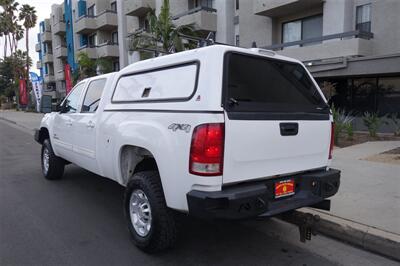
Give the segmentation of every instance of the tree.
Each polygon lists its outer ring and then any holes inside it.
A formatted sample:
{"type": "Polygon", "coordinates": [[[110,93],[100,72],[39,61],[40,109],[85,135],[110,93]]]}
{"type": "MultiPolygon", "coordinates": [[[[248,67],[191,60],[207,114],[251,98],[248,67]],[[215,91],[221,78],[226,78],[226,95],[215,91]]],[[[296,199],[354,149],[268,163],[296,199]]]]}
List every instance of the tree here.
{"type": "Polygon", "coordinates": [[[88,54],[84,52],[80,52],[77,56],[79,67],[79,80],[96,75],[96,62],[90,58],[89,58],[88,54]]]}
{"type": "Polygon", "coordinates": [[[100,58],[96,60],[96,64],[98,71],[102,74],[111,73],[113,70],[113,65],[111,60],[106,58],[100,58]]]}
{"type": "Polygon", "coordinates": [[[22,27],[18,23],[18,18],[16,14],[18,10],[19,3],[14,0],[0,0],[0,5],[3,9],[3,12],[0,13],[0,19],[1,31],[4,38],[4,44],[5,42],[4,51],[4,57],[8,56],[7,55],[7,49],[10,48],[10,54],[13,54],[17,49],[18,41],[23,38],[23,34],[22,27]]]}
{"type": "Polygon", "coordinates": [[[10,56],[3,58],[0,62],[0,94],[4,95],[10,98],[13,96],[19,96],[19,92],[18,88],[19,80],[26,72],[24,72],[26,61],[30,67],[32,64],[32,60],[28,56],[26,51],[17,50],[10,56]]]}
{"type": "Polygon", "coordinates": [[[0,59],[0,95],[3,95],[10,99],[11,97],[15,96],[15,89],[14,70],[14,65],[13,58],[11,57],[6,57],[2,59],[0,59]]]}
{"type": "Polygon", "coordinates": [[[131,40],[131,49],[135,51],[141,51],[156,50],[156,56],[158,56],[158,52],[165,53],[170,53],[177,52],[192,48],[194,47],[190,42],[184,43],[182,38],[180,36],[181,34],[193,36],[196,35],[193,29],[192,25],[175,26],[172,22],[170,10],[169,0],[164,0],[158,18],[155,13],[155,10],[151,10],[147,15],[147,19],[149,23],[149,32],[141,31],[135,34],[131,40]]]}
{"type": "MultiPolygon", "coordinates": [[[[26,35],[25,34],[26,42],[26,51],[28,55],[29,53],[29,29],[34,28],[36,24],[37,20],[37,17],[35,8],[27,4],[23,4],[20,10],[19,16],[19,20],[24,21],[23,26],[25,27],[26,35]]],[[[29,80],[29,57],[27,57],[26,66],[26,79],[29,80]]]]}

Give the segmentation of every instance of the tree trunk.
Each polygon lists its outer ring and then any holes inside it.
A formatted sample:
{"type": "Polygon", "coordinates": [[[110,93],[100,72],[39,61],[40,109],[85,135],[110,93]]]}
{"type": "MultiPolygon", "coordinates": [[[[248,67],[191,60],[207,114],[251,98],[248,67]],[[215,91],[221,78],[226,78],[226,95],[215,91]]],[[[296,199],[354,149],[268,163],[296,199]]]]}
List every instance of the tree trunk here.
{"type": "MultiPolygon", "coordinates": [[[[29,96],[31,95],[30,77],[29,74],[29,28],[26,28],[26,49],[27,53],[26,62],[26,86],[27,92],[29,96]]],[[[32,101],[31,97],[30,97],[29,98],[28,107],[30,108],[32,105],[32,101]]]]}
{"type": "Polygon", "coordinates": [[[4,57],[2,58],[5,58],[7,54],[7,36],[5,33],[4,37],[5,41],[4,46],[4,57]]]}

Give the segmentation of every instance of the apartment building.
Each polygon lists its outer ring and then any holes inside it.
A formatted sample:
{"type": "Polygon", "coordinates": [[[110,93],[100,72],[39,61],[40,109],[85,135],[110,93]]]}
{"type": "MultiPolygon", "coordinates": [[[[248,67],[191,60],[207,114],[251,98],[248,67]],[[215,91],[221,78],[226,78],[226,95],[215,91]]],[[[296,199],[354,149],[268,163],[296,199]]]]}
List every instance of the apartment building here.
{"type": "Polygon", "coordinates": [[[50,17],[39,23],[40,31],[36,50],[39,54],[40,61],[36,65],[43,77],[44,85],[44,94],[51,95],[55,101],[59,100],[65,96],[65,68],[67,63],[73,72],[78,68],[77,59],[79,53],[84,52],[93,60],[104,58],[111,62],[113,70],[119,70],[118,30],[116,4],[116,1],[102,0],[70,0],[58,5],[54,3],[51,7],[50,17]]]}
{"type": "MultiPolygon", "coordinates": [[[[173,23],[178,26],[190,23],[201,37],[213,31],[217,42],[244,47],[255,46],[271,50],[279,54],[296,58],[304,62],[309,70],[320,84],[329,100],[337,106],[361,113],[367,111],[386,113],[400,112],[400,16],[400,1],[394,0],[169,0],[173,23]]],[[[85,51],[94,59],[102,57],[110,58],[113,62],[116,70],[141,59],[139,53],[130,50],[130,40],[134,33],[147,27],[146,14],[152,9],[159,13],[164,0],[71,0],[64,3],[64,16],[66,27],[67,63],[76,69],[76,56],[79,51],[85,51]]],[[[44,61],[46,52],[41,48],[41,66],[47,66],[45,73],[58,73],[57,62],[44,61]]],[[[52,34],[42,34],[41,42],[49,44],[52,48],[54,61],[55,48],[61,44],[52,38],[52,34]]]]}

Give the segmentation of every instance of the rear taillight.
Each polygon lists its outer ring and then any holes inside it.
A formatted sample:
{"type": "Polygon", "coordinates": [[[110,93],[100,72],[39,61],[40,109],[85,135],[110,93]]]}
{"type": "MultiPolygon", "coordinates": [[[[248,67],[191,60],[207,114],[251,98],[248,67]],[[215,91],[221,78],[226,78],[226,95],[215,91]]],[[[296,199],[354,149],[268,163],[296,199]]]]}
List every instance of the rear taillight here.
{"type": "Polygon", "coordinates": [[[189,167],[189,172],[192,174],[204,176],[213,176],[222,175],[223,171],[223,163],[224,141],[224,123],[211,123],[209,124],[203,124],[198,126],[194,129],[191,143],[189,167]]]}
{"type": "Polygon", "coordinates": [[[331,126],[331,135],[330,140],[329,155],[328,159],[332,159],[333,150],[334,142],[334,124],[332,121],[331,126]]]}

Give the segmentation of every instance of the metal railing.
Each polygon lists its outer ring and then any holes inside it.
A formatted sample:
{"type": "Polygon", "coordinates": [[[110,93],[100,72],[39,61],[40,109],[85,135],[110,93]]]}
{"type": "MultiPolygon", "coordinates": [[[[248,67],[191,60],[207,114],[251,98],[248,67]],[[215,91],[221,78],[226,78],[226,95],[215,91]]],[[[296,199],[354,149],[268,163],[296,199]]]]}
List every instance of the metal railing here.
{"type": "Polygon", "coordinates": [[[179,19],[181,17],[192,14],[196,13],[200,11],[213,12],[217,12],[217,10],[216,9],[204,6],[199,6],[197,7],[189,10],[178,14],[172,17],[173,20],[179,19]]]}
{"type": "Polygon", "coordinates": [[[78,17],[75,21],[76,22],[80,21],[81,19],[88,18],[95,18],[99,17],[104,14],[108,13],[117,14],[117,12],[113,10],[104,10],[98,13],[99,14],[93,15],[85,14],[78,17]]]}
{"type": "Polygon", "coordinates": [[[317,37],[302,40],[290,42],[278,44],[267,46],[261,48],[272,50],[280,50],[286,47],[295,46],[300,45],[298,46],[302,46],[306,44],[319,43],[326,40],[338,39],[342,40],[345,38],[353,37],[356,38],[360,38],[369,40],[369,39],[373,38],[373,34],[374,33],[357,30],[356,31],[352,31],[341,33],[328,35],[317,37]]]}

